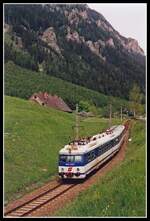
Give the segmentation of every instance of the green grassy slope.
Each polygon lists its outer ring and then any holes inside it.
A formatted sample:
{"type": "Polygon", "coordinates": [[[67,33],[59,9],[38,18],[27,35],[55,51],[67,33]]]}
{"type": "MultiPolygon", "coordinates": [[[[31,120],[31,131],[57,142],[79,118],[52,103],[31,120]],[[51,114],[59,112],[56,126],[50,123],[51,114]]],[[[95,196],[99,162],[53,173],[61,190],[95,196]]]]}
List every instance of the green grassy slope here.
{"type": "Polygon", "coordinates": [[[116,167],[102,178],[94,185],[87,190],[83,192],[70,204],[55,214],[57,216],[113,216],[145,216],[145,153],[145,124],[142,122],[134,122],[131,134],[132,141],[128,145],[126,156],[125,160],[116,167]]]}
{"type": "Polygon", "coordinates": [[[62,97],[68,104],[74,107],[76,103],[82,100],[94,103],[99,107],[103,107],[109,104],[110,100],[111,100],[114,109],[113,111],[119,110],[120,112],[120,108],[121,104],[124,107],[128,107],[128,102],[125,100],[115,97],[107,96],[101,93],[82,87],[54,77],[45,74],[32,71],[20,67],[11,62],[9,62],[5,64],[5,94],[11,96],[19,97],[28,99],[33,93],[41,91],[46,91],[53,94],[57,94],[57,95],[62,97]]]}
{"type": "MultiPolygon", "coordinates": [[[[16,193],[19,193],[29,191],[29,187],[33,184],[41,185],[45,181],[52,178],[53,176],[57,174],[57,163],[58,151],[69,141],[75,136],[72,127],[75,123],[75,118],[74,114],[71,114],[44,107],[26,100],[14,97],[6,96],[4,109],[5,113],[4,144],[4,175],[5,199],[9,200],[17,196],[16,193]]],[[[81,122],[80,135],[92,135],[103,129],[108,127],[108,119],[89,118],[81,122]]]]}

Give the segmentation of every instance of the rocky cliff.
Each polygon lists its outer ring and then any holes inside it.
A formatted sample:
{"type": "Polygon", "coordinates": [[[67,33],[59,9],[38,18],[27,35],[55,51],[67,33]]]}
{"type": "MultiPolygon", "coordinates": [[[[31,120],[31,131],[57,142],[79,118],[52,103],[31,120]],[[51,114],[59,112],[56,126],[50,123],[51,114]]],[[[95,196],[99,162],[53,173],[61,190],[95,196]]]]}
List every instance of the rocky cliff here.
{"type": "MultiPolygon", "coordinates": [[[[21,43],[22,50],[27,52],[33,59],[35,63],[34,69],[38,70],[39,64],[47,74],[53,75],[98,91],[108,94],[118,96],[128,97],[128,94],[134,82],[140,85],[142,91],[145,92],[145,58],[143,50],[135,39],[130,38],[126,38],[120,35],[104,17],[103,15],[91,9],[85,4],[66,4],[58,4],[34,5],[5,5],[5,31],[13,41],[18,38],[21,43]]],[[[6,43],[8,48],[11,46],[6,43]]],[[[6,56],[7,60],[9,56],[9,52],[8,51],[8,57],[6,56]]]]}

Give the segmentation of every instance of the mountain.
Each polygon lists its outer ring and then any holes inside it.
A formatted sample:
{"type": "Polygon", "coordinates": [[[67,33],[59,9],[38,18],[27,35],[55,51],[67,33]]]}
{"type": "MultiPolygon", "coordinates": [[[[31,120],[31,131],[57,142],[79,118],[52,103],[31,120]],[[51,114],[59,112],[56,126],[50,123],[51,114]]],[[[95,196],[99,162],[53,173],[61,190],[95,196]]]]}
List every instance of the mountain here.
{"type": "Polygon", "coordinates": [[[142,93],[145,93],[145,56],[143,51],[136,40],[131,38],[126,38],[120,35],[103,16],[103,15],[91,9],[85,4],[44,4],[16,5],[7,4],[5,7],[5,25],[4,29],[5,33],[5,61],[11,60],[18,65],[27,68],[38,71],[45,72],[48,74],[88,88],[109,95],[117,96],[128,99],[129,97],[129,92],[135,82],[140,86],[142,93]]]}

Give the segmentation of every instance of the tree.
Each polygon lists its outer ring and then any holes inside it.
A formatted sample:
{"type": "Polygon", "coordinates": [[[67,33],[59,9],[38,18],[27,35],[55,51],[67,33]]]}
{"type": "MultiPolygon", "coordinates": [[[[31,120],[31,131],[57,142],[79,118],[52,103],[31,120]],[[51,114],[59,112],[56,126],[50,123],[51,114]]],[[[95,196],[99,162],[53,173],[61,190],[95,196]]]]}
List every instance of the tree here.
{"type": "Polygon", "coordinates": [[[140,113],[141,111],[141,102],[143,98],[143,94],[141,93],[140,92],[140,87],[136,84],[134,84],[132,89],[130,90],[129,95],[129,100],[131,101],[130,103],[130,107],[134,114],[134,118],[136,115],[136,113],[140,113]]]}
{"type": "Polygon", "coordinates": [[[98,111],[97,107],[93,104],[94,105],[90,105],[89,110],[90,113],[91,111],[94,115],[98,115],[98,111]]]}
{"type": "Polygon", "coordinates": [[[79,103],[79,111],[84,111],[89,112],[90,104],[86,101],[82,101],[82,99],[79,103]]]}

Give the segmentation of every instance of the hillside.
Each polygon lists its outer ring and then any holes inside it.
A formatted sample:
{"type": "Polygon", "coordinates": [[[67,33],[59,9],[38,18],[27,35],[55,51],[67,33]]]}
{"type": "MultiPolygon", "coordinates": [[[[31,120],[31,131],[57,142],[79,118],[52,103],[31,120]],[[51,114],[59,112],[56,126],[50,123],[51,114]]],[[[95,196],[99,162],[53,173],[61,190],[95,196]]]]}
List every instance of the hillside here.
{"type": "Polygon", "coordinates": [[[104,116],[108,114],[109,108],[108,106],[111,101],[112,105],[112,111],[120,111],[121,104],[125,108],[129,107],[129,102],[123,99],[117,98],[118,97],[107,96],[101,93],[82,87],[68,82],[55,77],[46,75],[45,73],[41,73],[22,68],[18,66],[11,62],[7,62],[5,65],[5,76],[4,81],[5,85],[5,89],[4,91],[6,95],[18,97],[28,99],[33,93],[41,91],[43,92],[46,91],[52,94],[56,94],[61,97],[62,97],[65,102],[73,109],[75,109],[75,105],[81,101],[85,101],[89,102],[93,104],[97,107],[101,109],[101,112],[104,116]]]}
{"type": "Polygon", "coordinates": [[[126,38],[120,35],[103,16],[103,15],[91,9],[85,4],[75,4],[61,5],[57,4],[33,5],[15,5],[7,4],[5,7],[5,61],[11,60],[23,67],[38,71],[44,70],[47,75],[54,76],[91,89],[108,95],[117,96],[128,99],[129,97],[129,92],[133,86],[133,83],[137,83],[140,86],[142,93],[145,93],[145,56],[143,51],[136,40],[131,38],[126,38]]]}
{"type": "MultiPolygon", "coordinates": [[[[64,145],[74,138],[75,134],[73,128],[75,124],[75,118],[74,114],[71,114],[44,107],[26,100],[9,96],[5,96],[5,103],[4,148],[4,182],[5,202],[18,197],[19,197],[24,193],[30,191],[31,189],[41,185],[46,181],[54,178],[57,174],[58,152],[64,145]]],[[[81,122],[82,130],[80,130],[80,136],[87,136],[92,135],[103,129],[108,127],[108,119],[93,118],[89,118],[81,122]]],[[[118,122],[117,120],[113,119],[114,124],[118,122]]]]}
{"type": "Polygon", "coordinates": [[[107,173],[105,176],[100,178],[98,182],[87,190],[82,192],[73,202],[69,204],[64,208],[57,212],[54,216],[75,217],[89,216],[92,217],[133,217],[146,216],[146,198],[145,187],[146,183],[145,176],[145,124],[142,122],[134,122],[132,128],[131,135],[132,141],[128,143],[128,145],[125,159],[118,166],[113,168],[111,172],[107,173]]]}

